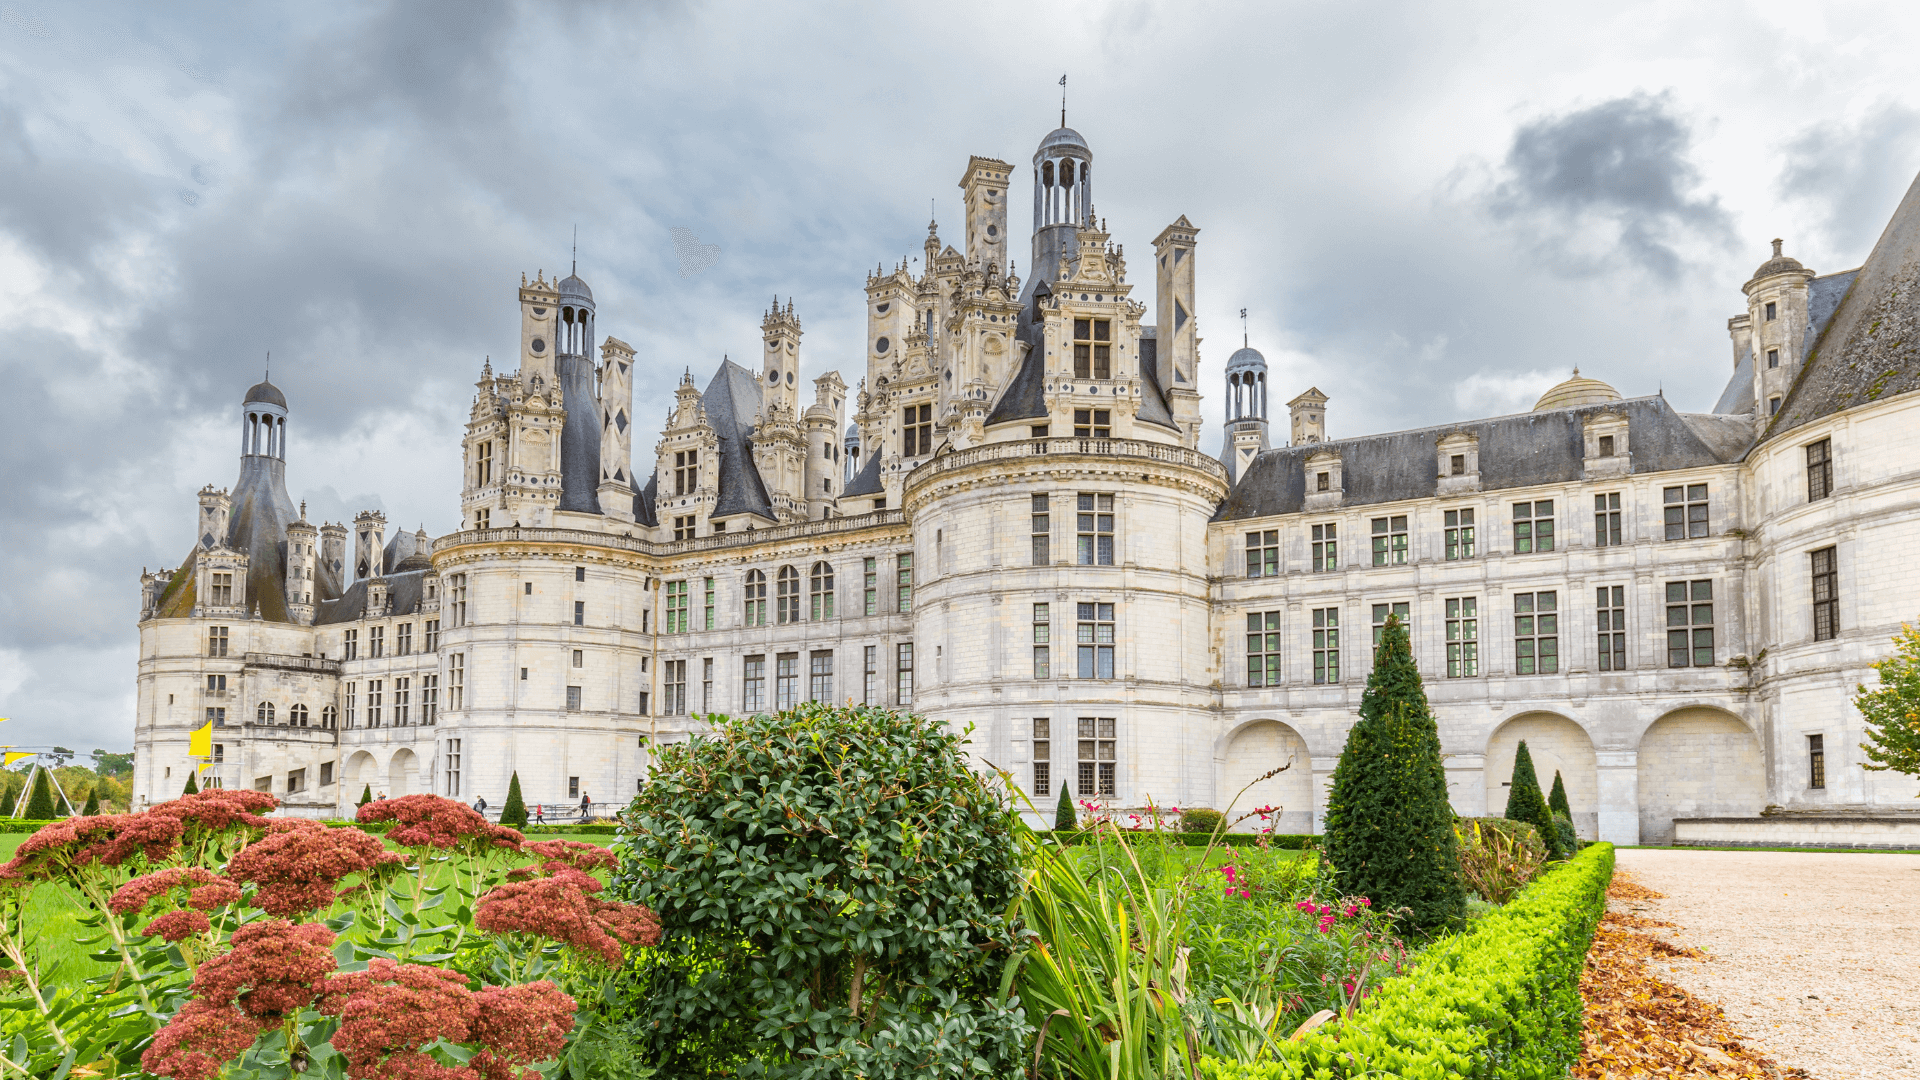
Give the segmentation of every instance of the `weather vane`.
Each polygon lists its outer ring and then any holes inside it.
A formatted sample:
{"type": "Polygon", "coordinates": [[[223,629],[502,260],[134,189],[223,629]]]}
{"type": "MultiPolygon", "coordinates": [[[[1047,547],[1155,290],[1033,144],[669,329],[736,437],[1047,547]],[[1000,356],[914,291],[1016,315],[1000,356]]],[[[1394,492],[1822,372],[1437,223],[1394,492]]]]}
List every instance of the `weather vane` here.
{"type": "Polygon", "coordinates": [[[1247,330],[1247,320],[1248,308],[1242,307],[1239,313],[1243,323],[1243,347],[1250,347],[1247,330]]]}
{"type": "Polygon", "coordinates": [[[1066,126],[1065,121],[1066,97],[1065,88],[1067,84],[1067,76],[1064,72],[1059,81],[1062,91],[1061,121],[1059,125],[1063,128],[1066,126]]]}

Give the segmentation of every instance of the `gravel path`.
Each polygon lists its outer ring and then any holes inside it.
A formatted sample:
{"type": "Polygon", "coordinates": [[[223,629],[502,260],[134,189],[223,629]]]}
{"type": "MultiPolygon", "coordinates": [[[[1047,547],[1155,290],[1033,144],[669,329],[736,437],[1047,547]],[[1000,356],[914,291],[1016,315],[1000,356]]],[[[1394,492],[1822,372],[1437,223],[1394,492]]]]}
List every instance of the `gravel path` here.
{"type": "Polygon", "coordinates": [[[1663,963],[1675,984],[1718,1003],[1751,1044],[1787,1067],[1800,1067],[1819,1080],[1850,1080],[1889,1077],[1920,1078],[1920,855],[1666,850],[1619,850],[1616,864],[1668,899],[1636,902],[1631,907],[1679,925],[1677,941],[1704,949],[1712,960],[1663,963]]]}

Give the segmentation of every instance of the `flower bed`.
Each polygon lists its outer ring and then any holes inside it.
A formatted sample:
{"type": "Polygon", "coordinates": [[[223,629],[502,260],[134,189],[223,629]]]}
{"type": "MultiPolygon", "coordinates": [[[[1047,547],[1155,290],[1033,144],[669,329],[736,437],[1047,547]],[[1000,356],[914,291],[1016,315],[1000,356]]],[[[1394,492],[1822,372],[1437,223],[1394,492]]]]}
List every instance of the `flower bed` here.
{"type": "Polygon", "coordinates": [[[1278,1047],[1277,1060],[1248,1065],[1208,1058],[1202,1073],[1214,1080],[1292,1080],[1372,1077],[1561,1076],[1579,1058],[1582,1015],[1579,981],[1584,959],[1605,906],[1605,891],[1613,873],[1613,846],[1603,842],[1538,878],[1510,904],[1480,920],[1470,932],[1442,939],[1426,949],[1410,973],[1390,981],[1350,1020],[1332,1022],[1278,1047]]]}
{"type": "MultiPolygon", "coordinates": [[[[1143,841],[1149,838],[1162,839],[1176,845],[1204,848],[1210,845],[1244,848],[1261,846],[1262,835],[1250,833],[1225,833],[1216,837],[1207,833],[1192,833],[1167,830],[1156,831],[1142,830],[1138,831],[1120,830],[1117,835],[1136,841],[1143,841]]],[[[1320,837],[1306,834],[1268,834],[1263,837],[1268,847],[1281,850],[1312,850],[1318,846],[1320,837]]],[[[1087,842],[1091,834],[1084,831],[1055,831],[1048,835],[1068,845],[1087,842]]],[[[1110,838],[1116,834],[1109,831],[1106,836],[1110,838]]]]}

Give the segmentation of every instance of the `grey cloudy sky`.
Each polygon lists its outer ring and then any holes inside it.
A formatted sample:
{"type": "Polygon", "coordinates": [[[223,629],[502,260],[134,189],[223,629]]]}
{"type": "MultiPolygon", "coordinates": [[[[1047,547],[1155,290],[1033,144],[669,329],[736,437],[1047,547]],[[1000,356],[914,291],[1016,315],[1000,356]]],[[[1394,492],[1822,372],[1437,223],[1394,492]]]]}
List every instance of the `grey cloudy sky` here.
{"type": "Polygon", "coordinates": [[[1069,121],[1094,147],[1098,211],[1140,268],[1158,229],[1182,213],[1199,225],[1203,386],[1238,344],[1240,307],[1271,366],[1276,402],[1318,384],[1335,437],[1520,410],[1575,365],[1633,395],[1661,389],[1682,409],[1708,411],[1731,369],[1724,324],[1773,235],[1821,272],[1858,265],[1920,163],[1915,8],[1897,4],[1608,5],[1382,4],[508,4],[499,2],[119,5],[0,0],[0,363],[9,428],[0,452],[0,739],[120,749],[131,744],[140,567],[175,567],[192,544],[196,490],[234,482],[238,402],[268,353],[292,407],[289,489],[317,521],[378,507],[396,524],[440,534],[457,523],[458,439],[482,356],[514,353],[519,273],[564,268],[573,225],[604,330],[637,346],[643,450],[685,366],[704,376],[725,352],[757,355],[758,317],[774,294],[793,297],[806,328],[803,373],[863,374],[863,274],[919,251],[932,198],[946,239],[961,239],[957,181],[973,152],[1025,165],[1058,116],[1057,77],[1070,74],[1069,121]],[[682,277],[674,229],[719,248],[710,268],[682,277]]]}

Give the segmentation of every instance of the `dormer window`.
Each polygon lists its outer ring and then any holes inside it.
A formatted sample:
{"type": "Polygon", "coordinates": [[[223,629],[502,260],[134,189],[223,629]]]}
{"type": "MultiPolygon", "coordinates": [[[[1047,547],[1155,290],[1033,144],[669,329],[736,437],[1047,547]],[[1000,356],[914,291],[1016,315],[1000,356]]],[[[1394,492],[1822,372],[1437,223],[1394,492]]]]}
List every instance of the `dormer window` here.
{"type": "Polygon", "coordinates": [[[674,460],[673,479],[675,496],[683,496],[693,494],[698,487],[698,450],[675,451],[674,460]]]}
{"type": "Polygon", "coordinates": [[[1461,454],[1450,455],[1450,475],[1457,476],[1465,475],[1466,471],[1466,460],[1465,455],[1461,454]]]}
{"type": "Polygon", "coordinates": [[[1779,353],[1778,349],[1769,349],[1767,352],[1767,367],[1771,369],[1779,367],[1779,353]]]}
{"type": "Polygon", "coordinates": [[[1111,379],[1111,321],[1104,319],[1075,319],[1074,374],[1076,378],[1111,379]]]}
{"type": "Polygon", "coordinates": [[[1110,410],[1101,409],[1097,410],[1079,409],[1074,411],[1075,437],[1086,438],[1111,438],[1110,417],[1110,410]]]}
{"type": "Polygon", "coordinates": [[[1316,491],[1324,492],[1330,490],[1330,472],[1323,471],[1316,474],[1316,491]]]}
{"type": "Polygon", "coordinates": [[[1610,457],[1615,456],[1615,437],[1611,435],[1605,435],[1598,438],[1599,457],[1610,457]]]}

